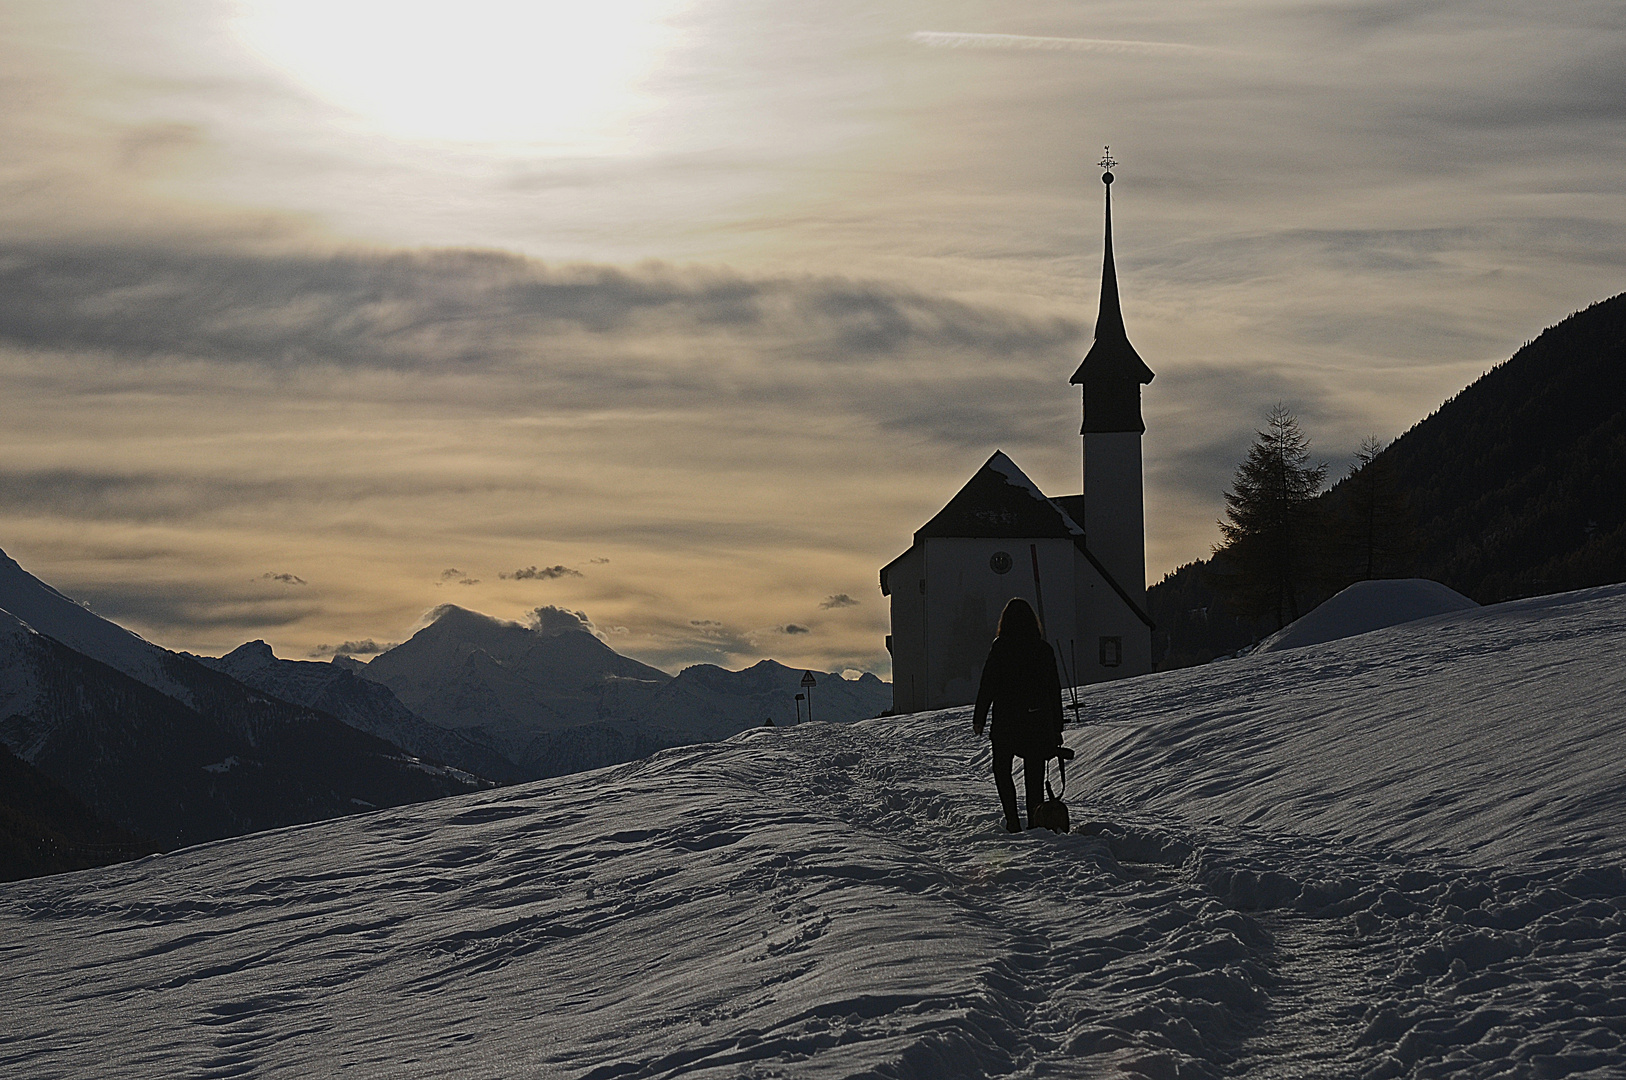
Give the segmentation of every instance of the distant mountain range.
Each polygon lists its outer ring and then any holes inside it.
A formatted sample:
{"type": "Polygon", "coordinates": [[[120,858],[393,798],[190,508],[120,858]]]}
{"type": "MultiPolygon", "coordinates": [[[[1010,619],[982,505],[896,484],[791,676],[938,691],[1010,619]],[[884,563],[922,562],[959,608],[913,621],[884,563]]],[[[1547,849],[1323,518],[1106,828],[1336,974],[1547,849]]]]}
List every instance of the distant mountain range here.
{"type": "Polygon", "coordinates": [[[267,694],[333,716],[352,727],[387,740],[421,758],[445,763],[487,779],[505,783],[532,778],[492,746],[425,720],[407,708],[385,685],[361,677],[350,664],[277,659],[268,643],[256,639],[219,658],[195,657],[200,663],[267,694]]]}
{"type": "MultiPolygon", "coordinates": [[[[794,722],[804,672],[767,660],[738,672],[710,665],[694,665],[673,676],[619,654],[586,629],[550,633],[446,604],[409,640],[355,667],[356,674],[387,686],[414,714],[497,749],[532,777],[553,776],[633,759],[666,747],[724,738],[772,718],[778,725],[794,722]]],[[[841,723],[875,716],[890,707],[890,686],[870,673],[849,681],[834,673],[813,672],[814,719],[841,723]]]]}
{"type": "MultiPolygon", "coordinates": [[[[191,843],[626,761],[672,746],[722,738],[772,718],[783,724],[795,716],[804,673],[767,660],[738,673],[700,664],[674,677],[621,655],[585,630],[551,634],[448,605],[408,641],[365,664],[343,657],[327,663],[278,659],[264,641],[252,641],[218,659],[168,651],[99,616],[34,577],[0,551],[0,748],[0,775],[8,785],[0,803],[0,876],[67,869],[191,843]]],[[[831,673],[814,673],[814,713],[819,720],[849,721],[879,714],[890,702],[890,687],[872,675],[850,681],[831,673]]]]}
{"type": "MultiPolygon", "coordinates": [[[[198,661],[276,697],[328,713],[419,755],[503,782],[561,775],[635,759],[665,748],[724,738],[773,718],[776,724],[792,723],[805,706],[796,702],[805,672],[766,660],[739,672],[698,664],[674,676],[622,655],[585,629],[551,633],[452,605],[442,605],[409,640],[365,662],[345,656],[326,663],[277,659],[265,642],[251,642],[218,659],[198,657],[198,661]]],[[[890,706],[890,686],[870,673],[851,681],[835,673],[813,672],[814,719],[844,723],[877,715],[890,706]]]]}
{"type": "MultiPolygon", "coordinates": [[[[1594,304],[1548,329],[1387,446],[1371,465],[1392,489],[1392,512],[1406,516],[1410,529],[1404,557],[1393,560],[1381,576],[1430,578],[1482,604],[1626,581],[1626,293],[1594,304]]],[[[1230,613],[1217,585],[1211,559],[1183,566],[1147,591],[1155,623],[1154,656],[1160,668],[1180,667],[1230,653],[1277,629],[1230,613]]],[[[1320,497],[1325,519],[1335,519],[1349,507],[1354,485],[1344,481],[1320,497]]],[[[1312,604],[1351,584],[1347,573],[1332,572],[1313,585],[1312,604]]]]}
{"type": "MultiPolygon", "coordinates": [[[[167,693],[37,630],[11,613],[0,611],[0,742],[116,826],[169,847],[472,790],[488,784],[471,775],[412,758],[392,744],[349,727],[329,715],[269,697],[185,657],[166,653],[151,667],[175,693],[167,693]]],[[[0,578],[16,576],[16,564],[6,560],[0,578]]]]}

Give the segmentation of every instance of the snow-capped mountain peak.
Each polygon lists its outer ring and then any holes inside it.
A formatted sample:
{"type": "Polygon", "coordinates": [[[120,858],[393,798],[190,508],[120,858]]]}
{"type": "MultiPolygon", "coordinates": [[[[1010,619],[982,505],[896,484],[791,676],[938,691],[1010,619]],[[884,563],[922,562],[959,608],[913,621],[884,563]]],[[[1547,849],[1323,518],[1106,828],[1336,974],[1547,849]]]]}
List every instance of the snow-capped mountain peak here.
{"type": "Polygon", "coordinates": [[[24,570],[17,562],[0,550],[0,609],[6,610],[37,631],[187,704],[193,704],[192,692],[187,683],[173,672],[174,655],[127,629],[96,614],[24,570]]]}
{"type": "MultiPolygon", "coordinates": [[[[445,604],[427,614],[425,625],[406,641],[356,669],[361,676],[387,685],[411,711],[437,724],[486,736],[509,758],[540,776],[616,763],[666,747],[727,737],[747,727],[792,723],[808,711],[796,702],[803,671],[766,659],[740,672],[706,664],[690,666],[675,677],[616,652],[570,613],[543,608],[549,618],[530,626],[445,604]]],[[[836,674],[815,673],[814,716],[820,720],[849,721],[872,717],[890,705],[888,685],[873,677],[848,682],[836,674]]]]}

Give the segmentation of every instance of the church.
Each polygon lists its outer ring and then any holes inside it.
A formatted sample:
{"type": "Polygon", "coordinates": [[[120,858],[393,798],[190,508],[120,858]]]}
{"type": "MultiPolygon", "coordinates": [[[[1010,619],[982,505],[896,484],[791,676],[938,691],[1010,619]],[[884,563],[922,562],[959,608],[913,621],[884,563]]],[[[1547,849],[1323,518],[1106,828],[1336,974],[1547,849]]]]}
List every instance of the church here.
{"type": "Polygon", "coordinates": [[[1112,160],[1103,159],[1106,210],[1103,276],[1093,345],[1069,381],[1082,388],[1083,494],[1047,498],[1010,458],[997,450],[943,509],[914,533],[912,547],[880,570],[881,592],[890,598],[891,633],[885,641],[893,663],[894,711],[901,713],[963,705],[975,700],[981,669],[1005,602],[1018,595],[1033,604],[1061,666],[1063,685],[1080,685],[1150,672],[1152,622],[1146,611],[1141,389],[1154,376],[1128,340],[1121,312],[1113,253],[1111,208],[1112,160]]]}

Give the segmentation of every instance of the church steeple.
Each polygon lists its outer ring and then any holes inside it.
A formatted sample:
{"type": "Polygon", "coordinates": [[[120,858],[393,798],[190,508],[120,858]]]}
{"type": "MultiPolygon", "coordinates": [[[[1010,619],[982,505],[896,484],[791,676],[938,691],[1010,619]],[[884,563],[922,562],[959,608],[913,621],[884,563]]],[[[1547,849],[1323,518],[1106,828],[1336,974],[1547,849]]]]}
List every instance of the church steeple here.
{"type": "Polygon", "coordinates": [[[1143,433],[1145,429],[1140,412],[1140,385],[1148,383],[1155,377],[1127,338],[1122,316],[1115,267],[1112,237],[1111,188],[1114,178],[1111,167],[1117,164],[1107,153],[1100,162],[1105,188],[1105,231],[1102,283],[1094,343],[1069,382],[1083,386],[1083,433],[1130,432],[1143,433]]]}

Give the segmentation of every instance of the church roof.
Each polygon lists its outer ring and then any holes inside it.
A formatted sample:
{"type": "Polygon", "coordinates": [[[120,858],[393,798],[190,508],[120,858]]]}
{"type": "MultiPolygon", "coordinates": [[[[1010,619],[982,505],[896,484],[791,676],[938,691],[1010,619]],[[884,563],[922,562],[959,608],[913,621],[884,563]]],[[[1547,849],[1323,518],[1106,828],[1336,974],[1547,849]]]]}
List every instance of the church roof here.
{"type": "MultiPolygon", "coordinates": [[[[928,538],[955,538],[1070,539],[1101,577],[1142,622],[1151,627],[1153,622],[1087,547],[1084,532],[1073,516],[1044,494],[1008,456],[997,450],[938,514],[915,532],[912,549],[928,538]]],[[[882,595],[891,595],[889,572],[908,552],[880,569],[882,595]]],[[[1066,499],[1081,507],[1083,496],[1071,496],[1066,499]]]]}
{"type": "Polygon", "coordinates": [[[931,537],[1010,538],[1083,537],[1083,531],[1071,518],[1047,498],[1008,456],[997,450],[942,510],[915,533],[915,542],[931,537]]]}
{"type": "Polygon", "coordinates": [[[1145,431],[1140,415],[1138,386],[1151,382],[1155,376],[1128,340],[1122,316],[1114,259],[1110,195],[1113,176],[1110,171],[1103,175],[1106,192],[1103,275],[1094,343],[1069,382],[1085,386],[1085,432],[1145,431]]]}

